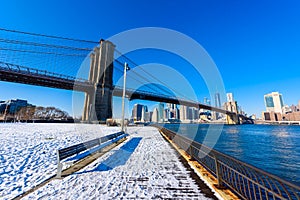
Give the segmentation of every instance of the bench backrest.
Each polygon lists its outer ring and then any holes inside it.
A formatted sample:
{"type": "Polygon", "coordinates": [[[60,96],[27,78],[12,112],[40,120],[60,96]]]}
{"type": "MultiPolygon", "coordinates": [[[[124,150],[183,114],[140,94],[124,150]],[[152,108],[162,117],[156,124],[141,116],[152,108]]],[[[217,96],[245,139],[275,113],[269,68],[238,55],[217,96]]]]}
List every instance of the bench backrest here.
{"type": "Polygon", "coordinates": [[[82,143],[78,144],[58,150],[58,154],[59,160],[62,160],[71,156],[79,153],[86,150],[96,146],[99,146],[100,144],[113,139],[125,133],[123,132],[119,132],[117,133],[116,133],[105,136],[82,143]]]}

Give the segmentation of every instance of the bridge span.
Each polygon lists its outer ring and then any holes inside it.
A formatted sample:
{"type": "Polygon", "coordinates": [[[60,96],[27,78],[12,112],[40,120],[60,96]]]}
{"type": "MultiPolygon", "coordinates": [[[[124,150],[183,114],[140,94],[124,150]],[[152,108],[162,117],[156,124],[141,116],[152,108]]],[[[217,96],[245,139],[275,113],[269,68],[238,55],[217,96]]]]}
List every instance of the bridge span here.
{"type": "MultiPolygon", "coordinates": [[[[93,83],[92,83],[87,80],[83,79],[79,79],[75,77],[49,72],[44,70],[40,70],[8,63],[0,62],[0,80],[2,81],[33,85],[61,89],[72,90],[76,91],[85,92],[90,91],[94,87],[93,83]]],[[[183,105],[191,107],[196,107],[200,109],[210,110],[226,114],[231,114],[232,112],[221,109],[196,102],[169,96],[158,94],[153,93],[146,91],[130,89],[126,88],[126,97],[130,100],[139,99],[153,101],[169,103],[180,105],[183,105]]],[[[114,86],[112,90],[113,96],[122,97],[123,88],[119,86],[114,86]]]]}
{"type": "MultiPolygon", "coordinates": [[[[51,72],[4,62],[0,61],[0,81],[19,83],[46,87],[79,91],[85,93],[85,99],[83,115],[83,121],[92,121],[96,120],[100,121],[104,121],[108,118],[112,118],[112,96],[116,96],[121,97],[123,91],[121,87],[113,85],[113,73],[114,53],[115,45],[108,41],[101,40],[99,47],[95,47],[93,51],[90,55],[90,68],[88,80],[51,72]]],[[[198,102],[172,96],[163,95],[141,90],[130,89],[126,89],[126,96],[129,100],[138,99],[182,105],[223,113],[227,115],[227,122],[230,124],[239,124],[240,118],[246,118],[238,114],[238,113],[207,105],[198,102]]]]}

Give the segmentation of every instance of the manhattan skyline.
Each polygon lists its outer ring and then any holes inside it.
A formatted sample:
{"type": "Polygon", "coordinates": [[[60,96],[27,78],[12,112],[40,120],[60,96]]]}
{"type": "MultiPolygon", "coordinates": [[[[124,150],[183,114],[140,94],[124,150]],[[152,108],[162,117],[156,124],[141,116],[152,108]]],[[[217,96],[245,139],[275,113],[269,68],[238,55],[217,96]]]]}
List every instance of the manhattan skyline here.
{"type": "MultiPolygon", "coordinates": [[[[247,2],[221,1],[192,1],[188,3],[181,1],[154,1],[150,4],[134,1],[128,3],[116,1],[106,1],[99,3],[93,1],[88,4],[84,4],[74,1],[70,2],[66,1],[62,2],[55,1],[47,2],[31,1],[27,2],[7,1],[2,3],[0,15],[1,19],[0,27],[17,30],[97,41],[101,38],[108,38],[117,33],[134,28],[145,27],[162,27],[172,29],[187,35],[202,45],[217,65],[224,82],[226,92],[234,93],[235,98],[246,113],[260,115],[265,109],[263,96],[271,92],[278,91],[283,95],[284,103],[288,105],[297,104],[300,97],[297,93],[300,82],[300,62],[299,58],[300,46],[299,30],[300,16],[299,11],[300,3],[293,1],[284,2],[258,1],[247,2]]],[[[58,107],[72,114],[72,92],[68,91],[17,84],[0,82],[0,100],[4,100],[16,98],[26,99],[31,103],[44,106],[51,105],[58,107]]],[[[159,51],[153,58],[132,56],[137,63],[158,62],[172,58],[165,54],[159,59],[159,51]]],[[[204,91],[205,85],[198,84],[198,80],[189,80],[198,92],[197,98],[202,102],[204,97],[208,97],[204,91]]],[[[129,106],[129,113],[134,104],[141,101],[132,101],[129,106]]],[[[148,102],[151,108],[155,103],[148,102]]],[[[175,63],[165,61],[171,66],[175,63]]]]}

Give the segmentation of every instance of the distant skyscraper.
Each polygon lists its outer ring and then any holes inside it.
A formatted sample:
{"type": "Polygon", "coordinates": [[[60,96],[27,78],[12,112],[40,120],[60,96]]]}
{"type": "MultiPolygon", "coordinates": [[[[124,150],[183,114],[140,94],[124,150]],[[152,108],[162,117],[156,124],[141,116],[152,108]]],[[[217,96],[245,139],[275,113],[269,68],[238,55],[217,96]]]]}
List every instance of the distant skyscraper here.
{"type": "Polygon", "coordinates": [[[142,108],[141,119],[141,120],[139,121],[144,122],[145,116],[145,110],[143,109],[142,108]]]}
{"type": "Polygon", "coordinates": [[[233,94],[232,93],[228,93],[226,94],[227,96],[227,102],[234,102],[233,94]]]}
{"type": "Polygon", "coordinates": [[[171,119],[170,115],[171,113],[169,109],[167,108],[168,109],[164,109],[164,118],[163,116],[164,120],[168,120],[170,117],[171,119]]]}
{"type": "Polygon", "coordinates": [[[217,108],[221,108],[221,104],[220,95],[219,93],[215,93],[215,105],[217,108]]]}
{"type": "Polygon", "coordinates": [[[179,119],[180,118],[180,114],[179,110],[176,106],[174,103],[175,107],[173,111],[174,116],[172,117],[175,119],[179,119]]]}
{"type": "Polygon", "coordinates": [[[183,121],[187,119],[187,106],[181,105],[180,106],[180,112],[179,110],[180,114],[180,120],[183,121]]]}
{"type": "Polygon", "coordinates": [[[199,118],[199,110],[197,108],[193,108],[193,118],[194,120],[198,120],[199,118]]]}
{"type": "Polygon", "coordinates": [[[207,105],[211,105],[211,101],[206,97],[204,97],[204,104],[207,105]]]}
{"type": "Polygon", "coordinates": [[[158,119],[159,121],[163,121],[164,119],[164,104],[163,103],[159,103],[158,108],[158,119]]]}
{"type": "Polygon", "coordinates": [[[189,108],[191,107],[181,105],[178,113],[178,110],[177,113],[179,114],[179,118],[181,121],[188,120],[192,120],[195,113],[194,110],[194,108],[189,108]]]}
{"type": "Polygon", "coordinates": [[[282,109],[284,105],[282,96],[283,95],[278,92],[272,92],[272,93],[264,95],[265,104],[267,112],[272,112],[272,111],[276,113],[282,113],[282,109]]]}
{"type": "MultiPolygon", "coordinates": [[[[215,93],[215,107],[220,108],[221,108],[221,102],[220,95],[217,91],[217,93],[215,93]]],[[[213,113],[213,119],[218,120],[220,117],[221,116],[220,113],[214,112],[213,113]]]]}
{"type": "Polygon", "coordinates": [[[151,122],[152,118],[152,116],[153,112],[147,112],[145,113],[145,117],[144,121],[147,122],[151,122]]]}
{"type": "Polygon", "coordinates": [[[175,109],[176,105],[176,104],[167,103],[166,106],[167,104],[167,108],[169,108],[169,110],[175,109]]]}
{"type": "Polygon", "coordinates": [[[207,101],[208,101],[207,97],[204,97],[204,99],[203,103],[206,105],[207,105],[207,101]]]}
{"type": "Polygon", "coordinates": [[[150,121],[155,122],[159,122],[159,112],[157,108],[154,108],[152,116],[152,120],[150,121]]]}
{"type": "Polygon", "coordinates": [[[144,108],[144,106],[140,104],[135,104],[132,111],[132,119],[135,121],[141,121],[142,117],[142,111],[144,108]]]}
{"type": "Polygon", "coordinates": [[[208,98],[207,103],[207,105],[211,105],[211,102],[208,98]]]}

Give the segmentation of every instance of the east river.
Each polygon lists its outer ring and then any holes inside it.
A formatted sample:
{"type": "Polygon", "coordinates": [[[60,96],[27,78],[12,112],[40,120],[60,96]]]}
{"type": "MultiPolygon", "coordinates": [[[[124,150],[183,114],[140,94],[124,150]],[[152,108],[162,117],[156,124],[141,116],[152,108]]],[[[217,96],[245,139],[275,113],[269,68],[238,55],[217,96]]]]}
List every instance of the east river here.
{"type": "Polygon", "coordinates": [[[198,142],[203,143],[221,152],[234,157],[240,160],[278,176],[297,185],[300,185],[300,126],[283,126],[261,125],[241,125],[237,126],[225,125],[189,124],[165,124],[164,126],[169,129],[179,133],[198,142]]]}

